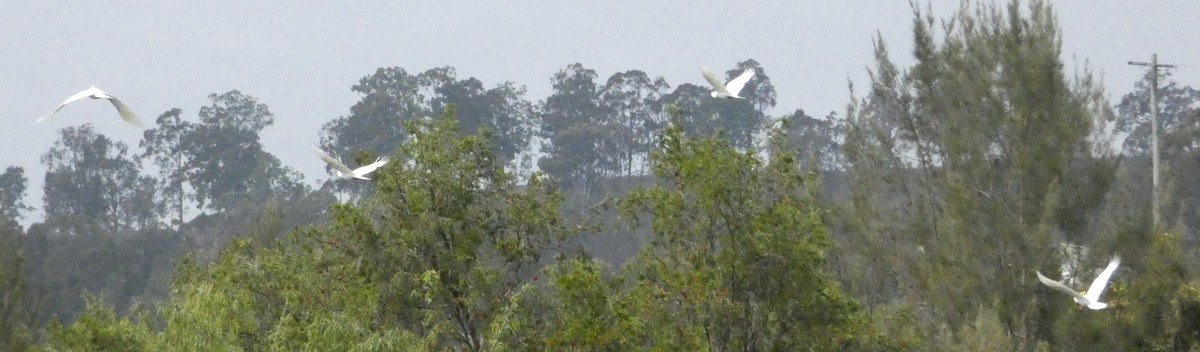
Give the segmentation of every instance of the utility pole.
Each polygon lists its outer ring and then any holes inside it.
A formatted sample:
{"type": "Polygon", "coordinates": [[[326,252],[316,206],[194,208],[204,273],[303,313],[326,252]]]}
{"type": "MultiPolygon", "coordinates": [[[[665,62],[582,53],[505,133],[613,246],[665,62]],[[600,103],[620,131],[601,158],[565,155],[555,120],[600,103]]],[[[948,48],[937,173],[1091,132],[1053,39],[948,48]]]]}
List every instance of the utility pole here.
{"type": "Polygon", "coordinates": [[[1159,64],[1157,60],[1157,55],[1153,53],[1151,63],[1137,62],[1130,61],[1128,64],[1132,65],[1149,67],[1151,71],[1151,119],[1152,129],[1151,133],[1152,143],[1152,222],[1155,233],[1158,231],[1160,221],[1159,168],[1158,117],[1158,101],[1157,97],[1158,83],[1158,68],[1174,68],[1174,65],[1163,64],[1159,64]]]}

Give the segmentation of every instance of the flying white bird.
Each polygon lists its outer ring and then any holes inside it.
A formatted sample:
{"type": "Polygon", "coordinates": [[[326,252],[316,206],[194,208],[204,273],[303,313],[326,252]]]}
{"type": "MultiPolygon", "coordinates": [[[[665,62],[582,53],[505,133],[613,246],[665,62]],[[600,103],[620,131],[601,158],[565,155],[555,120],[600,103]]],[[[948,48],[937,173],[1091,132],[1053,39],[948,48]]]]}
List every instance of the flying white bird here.
{"type": "Polygon", "coordinates": [[[323,151],[314,147],[314,151],[318,157],[335,169],[336,175],[340,178],[348,180],[353,179],[371,180],[364,176],[374,171],[388,162],[386,158],[379,158],[373,163],[352,170],[323,151]]]}
{"type": "Polygon", "coordinates": [[[53,116],[57,113],[65,106],[70,103],[86,98],[97,99],[105,99],[112,103],[116,108],[119,114],[123,120],[132,125],[141,128],[142,124],[141,122],[132,110],[118,99],[94,86],[75,94],[69,97],[51,112],[37,119],[37,123],[53,116]]]}
{"type": "Polygon", "coordinates": [[[1120,264],[1120,258],[1115,256],[1109,263],[1107,267],[1095,278],[1088,290],[1082,293],[1077,292],[1060,282],[1049,279],[1037,271],[1037,276],[1042,283],[1052,288],[1071,295],[1076,303],[1089,309],[1098,310],[1106,308],[1108,304],[1099,302],[1100,297],[1112,275],[1120,264]]]}
{"type": "Polygon", "coordinates": [[[726,83],[722,83],[722,80],[710,69],[706,67],[702,67],[701,72],[703,76],[712,86],[713,90],[709,95],[715,98],[745,99],[738,95],[745,85],[755,74],[754,68],[748,68],[742,74],[726,83]]]}

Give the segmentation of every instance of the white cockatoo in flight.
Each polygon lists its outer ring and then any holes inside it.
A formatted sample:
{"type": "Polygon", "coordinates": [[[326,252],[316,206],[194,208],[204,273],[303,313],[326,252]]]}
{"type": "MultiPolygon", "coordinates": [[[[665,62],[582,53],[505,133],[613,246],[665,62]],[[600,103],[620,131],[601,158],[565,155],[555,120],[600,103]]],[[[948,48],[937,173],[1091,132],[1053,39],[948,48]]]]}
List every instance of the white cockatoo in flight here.
{"type": "Polygon", "coordinates": [[[1038,279],[1045,285],[1057,290],[1071,295],[1076,303],[1089,309],[1098,310],[1106,308],[1108,304],[1099,302],[1100,297],[1108,282],[1120,263],[1120,257],[1114,256],[1111,260],[1106,268],[1097,276],[1088,289],[1084,293],[1077,292],[1060,282],[1049,279],[1037,272],[1038,279]]]}
{"type": "Polygon", "coordinates": [[[85,98],[98,99],[103,99],[107,100],[115,106],[119,114],[124,121],[136,127],[142,128],[142,124],[134,112],[129,107],[113,96],[105,92],[94,86],[69,97],[51,112],[37,119],[38,123],[56,114],[68,104],[85,98]]]}
{"type": "Polygon", "coordinates": [[[709,95],[715,98],[745,99],[738,95],[745,85],[755,74],[755,68],[747,68],[742,74],[726,83],[723,83],[721,79],[710,69],[706,67],[702,67],[701,72],[703,76],[712,86],[713,90],[709,95]]]}
{"type": "Polygon", "coordinates": [[[318,148],[314,148],[314,153],[322,160],[335,169],[336,175],[340,178],[348,180],[353,179],[371,180],[364,176],[374,171],[388,162],[386,158],[379,158],[373,163],[352,170],[325,152],[318,148]]]}

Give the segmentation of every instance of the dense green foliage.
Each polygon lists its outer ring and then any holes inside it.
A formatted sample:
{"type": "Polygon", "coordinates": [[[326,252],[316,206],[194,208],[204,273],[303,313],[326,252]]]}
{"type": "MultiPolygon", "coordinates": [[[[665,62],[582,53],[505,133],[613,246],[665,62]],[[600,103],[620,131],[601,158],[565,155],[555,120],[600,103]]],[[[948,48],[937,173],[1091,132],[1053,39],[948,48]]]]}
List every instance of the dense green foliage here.
{"type": "MultiPolygon", "coordinates": [[[[683,135],[679,127],[671,127],[663,135],[660,152],[654,155],[654,172],[659,180],[653,188],[633,191],[622,204],[624,215],[637,219],[649,217],[653,236],[627,270],[634,278],[634,295],[641,299],[642,323],[662,330],[648,333],[651,345],[668,350],[838,350],[863,345],[855,301],[842,293],[824,271],[824,252],[830,243],[811,194],[816,188],[814,175],[800,173],[794,154],[780,153],[765,163],[751,152],[738,152],[730,143],[717,139],[694,139],[683,135]]],[[[783,142],[778,133],[773,140],[777,146],[783,142]]]]}
{"type": "MultiPolygon", "coordinates": [[[[1127,312],[1121,283],[1105,296],[1117,306],[1101,312],[1083,311],[1070,314],[1075,304],[1036,282],[1034,270],[1059,276],[1078,275],[1073,284],[1086,287],[1095,268],[1115,254],[1128,258],[1117,276],[1162,281],[1143,259],[1172,260],[1160,247],[1149,244],[1162,235],[1130,220],[1142,218],[1147,203],[1133,204],[1124,196],[1130,181],[1118,179],[1119,160],[1110,150],[1111,141],[1102,132],[1112,112],[1087,71],[1070,78],[1062,70],[1059,36],[1050,6],[1035,0],[1026,11],[1015,1],[1004,7],[985,5],[965,8],[947,24],[938,44],[934,18],[917,15],[914,24],[915,66],[900,70],[889,59],[884,42],[876,43],[877,63],[869,96],[851,105],[844,147],[852,192],[843,217],[848,262],[865,265],[844,267],[844,280],[853,283],[852,291],[872,305],[886,305],[944,325],[944,329],[915,332],[937,349],[958,346],[991,333],[990,340],[1004,335],[1014,349],[1033,350],[1048,346],[1069,350],[1109,349],[1119,337],[1111,332],[1154,321],[1148,314],[1123,321],[1106,317],[1143,313],[1127,312]],[[974,329],[982,319],[994,322],[998,330],[988,332],[974,329]],[[1078,339],[1089,328],[1110,338],[1078,339]],[[1082,258],[1069,249],[1087,247],[1082,258]]],[[[1137,302],[1173,301],[1184,280],[1172,283],[1137,302]]],[[[1188,348],[1187,341],[1176,341],[1172,348],[1188,348]]]]}
{"type": "Polygon", "coordinates": [[[32,329],[35,323],[32,309],[36,309],[37,305],[26,290],[27,280],[23,274],[26,259],[21,250],[22,230],[12,219],[0,218],[0,349],[16,351],[25,349],[33,343],[32,329]]]}
{"type": "Polygon", "coordinates": [[[380,68],[351,87],[361,100],[322,128],[317,145],[352,167],[386,156],[392,161],[365,180],[321,179],[317,190],[263,148],[259,135],[276,121],[267,104],[237,90],[216,94],[191,117],[176,107],[160,114],[135,151],[85,125],[65,129],[45,155],[44,218],[25,229],[16,224],[32,209],[24,203],[27,175],[17,166],[0,173],[0,350],[91,351],[443,351],[629,351],[882,351],[1200,350],[1200,191],[1193,176],[1200,172],[1200,92],[1162,75],[1163,226],[1149,225],[1148,84],[1142,81],[1112,106],[1087,68],[1070,73],[1061,61],[1061,36],[1050,4],[1038,0],[1001,5],[965,3],[952,18],[938,20],[914,6],[912,66],[897,66],[883,41],[877,40],[869,90],[849,104],[844,115],[809,116],[802,110],[768,117],[777,100],[766,69],[750,58],[725,71],[726,78],[756,69],[740,100],[710,98],[704,85],[675,85],[641,70],[617,71],[606,79],[578,62],[552,74],[550,96],[531,102],[513,81],[488,86],[447,66],[412,74],[400,67],[380,68]],[[1125,259],[1102,298],[1110,308],[1090,311],[1037,281],[1035,271],[1082,289],[1113,254],[1125,259]],[[1129,135],[1118,155],[1110,129],[1129,135]]]}
{"type": "Polygon", "coordinates": [[[135,308],[121,318],[108,306],[91,299],[77,323],[49,328],[49,349],[121,350],[192,349],[338,350],[445,349],[595,349],[725,350],[729,348],[834,350],[876,344],[853,299],[841,293],[823,268],[824,250],[830,244],[811,194],[816,187],[811,174],[800,173],[791,155],[764,162],[752,153],[741,153],[721,139],[686,137],[678,127],[668,129],[652,165],[659,185],[632,193],[620,204],[626,216],[651,220],[654,239],[619,275],[610,274],[585,254],[562,246],[584,228],[570,225],[558,214],[563,198],[553,183],[536,174],[519,187],[493,154],[487,130],[461,138],[451,111],[444,118],[412,120],[407,129],[414,133],[392,156],[397,160],[377,173],[374,195],[356,205],[334,205],[331,225],[297,230],[282,241],[257,245],[245,239],[234,240],[210,266],[182,263],[173,281],[171,295],[152,312],[135,308]]]}
{"type": "Polygon", "coordinates": [[[62,218],[83,220],[112,233],[147,228],[156,222],[159,210],[154,201],[155,188],[152,179],[141,175],[137,164],[128,158],[128,146],[95,132],[89,123],[80,127],[71,127],[61,130],[61,139],[41,159],[48,168],[45,178],[44,210],[48,219],[62,218]]]}

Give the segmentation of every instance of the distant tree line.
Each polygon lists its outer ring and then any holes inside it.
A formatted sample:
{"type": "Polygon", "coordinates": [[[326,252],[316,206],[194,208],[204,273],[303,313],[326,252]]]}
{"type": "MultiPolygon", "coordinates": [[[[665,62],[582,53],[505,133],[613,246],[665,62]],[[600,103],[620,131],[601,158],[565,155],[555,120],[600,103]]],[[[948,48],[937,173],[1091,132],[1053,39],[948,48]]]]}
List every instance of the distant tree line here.
{"type": "Polygon", "coordinates": [[[684,83],[677,86],[639,70],[618,71],[605,80],[578,62],[552,74],[550,96],[534,102],[512,81],[490,86],[443,66],[412,74],[399,67],[380,68],[350,88],[361,96],[348,113],[325,124],[313,142],[337,158],[359,166],[384,155],[393,161],[362,182],[328,178],[315,189],[262,147],[259,135],[276,119],[265,103],[236,90],[215,94],[192,116],[177,108],[161,113],[135,149],[96,132],[90,124],[65,128],[44,156],[44,218],[26,229],[16,224],[33,208],[24,201],[28,178],[18,166],[0,172],[0,350],[672,350],[1125,350],[1174,351],[1200,348],[1200,221],[1200,191],[1191,180],[1200,170],[1200,91],[1160,76],[1164,193],[1163,227],[1148,223],[1148,77],[1113,105],[1087,68],[1070,75],[1061,62],[1061,35],[1049,3],[972,4],[941,20],[914,7],[912,67],[898,67],[881,38],[876,41],[870,84],[839,113],[814,118],[799,110],[771,117],[777,96],[764,67],[748,59],[725,72],[728,78],[752,68],[757,73],[737,99],[712,99],[707,87],[684,83]],[[1103,311],[1077,310],[1070,298],[1037,283],[1035,270],[1074,283],[1116,253],[1126,259],[1104,297],[1112,306],[1103,311]],[[1107,125],[1128,137],[1117,153],[1107,125]]]}

